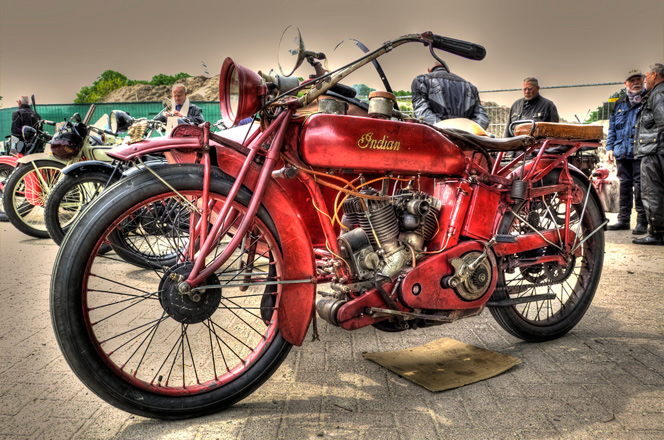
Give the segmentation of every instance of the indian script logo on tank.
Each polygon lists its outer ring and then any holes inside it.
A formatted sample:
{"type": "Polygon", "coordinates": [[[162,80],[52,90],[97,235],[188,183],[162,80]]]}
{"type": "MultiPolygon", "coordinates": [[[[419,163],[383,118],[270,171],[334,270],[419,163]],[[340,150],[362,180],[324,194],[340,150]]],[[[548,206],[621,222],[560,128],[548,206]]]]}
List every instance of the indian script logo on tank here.
{"type": "Polygon", "coordinates": [[[357,143],[358,147],[362,149],[366,149],[395,150],[400,150],[400,143],[401,142],[389,139],[389,136],[385,135],[381,139],[374,138],[374,134],[372,131],[361,136],[357,143]]]}

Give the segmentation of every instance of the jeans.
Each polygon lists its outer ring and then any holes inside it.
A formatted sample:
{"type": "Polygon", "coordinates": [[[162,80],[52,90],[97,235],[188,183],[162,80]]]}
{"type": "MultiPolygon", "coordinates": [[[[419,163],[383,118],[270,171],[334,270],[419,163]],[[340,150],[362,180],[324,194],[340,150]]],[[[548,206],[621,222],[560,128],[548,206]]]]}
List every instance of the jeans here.
{"type": "Polygon", "coordinates": [[[631,159],[621,159],[616,160],[617,170],[617,176],[620,183],[619,194],[619,210],[617,218],[617,223],[623,223],[630,224],[630,218],[633,205],[637,213],[637,225],[647,225],[648,223],[646,214],[642,200],[641,187],[641,160],[631,159]]]}

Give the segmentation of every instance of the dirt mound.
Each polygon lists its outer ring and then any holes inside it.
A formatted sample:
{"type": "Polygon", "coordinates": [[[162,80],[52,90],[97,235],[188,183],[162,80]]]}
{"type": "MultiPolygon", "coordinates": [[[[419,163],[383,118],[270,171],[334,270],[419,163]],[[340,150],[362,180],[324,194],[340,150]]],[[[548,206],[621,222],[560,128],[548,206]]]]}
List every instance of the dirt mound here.
{"type": "MultiPolygon", "coordinates": [[[[122,87],[110,93],[99,102],[160,102],[171,97],[172,86],[155,86],[140,84],[138,85],[122,87]]],[[[219,75],[212,77],[199,76],[187,78],[178,82],[184,83],[187,89],[190,101],[217,101],[219,94],[219,75]]]]}

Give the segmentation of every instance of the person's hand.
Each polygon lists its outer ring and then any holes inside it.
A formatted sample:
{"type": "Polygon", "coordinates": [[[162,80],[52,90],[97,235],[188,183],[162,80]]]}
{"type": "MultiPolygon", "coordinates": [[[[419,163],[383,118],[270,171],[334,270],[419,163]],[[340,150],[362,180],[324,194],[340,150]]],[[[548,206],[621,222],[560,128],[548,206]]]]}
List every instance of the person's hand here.
{"type": "Polygon", "coordinates": [[[607,153],[607,160],[609,163],[613,163],[614,159],[614,154],[613,150],[609,150],[607,153]]]}
{"type": "Polygon", "coordinates": [[[177,111],[172,112],[171,115],[172,116],[180,117],[184,117],[180,112],[176,110],[177,111]]]}

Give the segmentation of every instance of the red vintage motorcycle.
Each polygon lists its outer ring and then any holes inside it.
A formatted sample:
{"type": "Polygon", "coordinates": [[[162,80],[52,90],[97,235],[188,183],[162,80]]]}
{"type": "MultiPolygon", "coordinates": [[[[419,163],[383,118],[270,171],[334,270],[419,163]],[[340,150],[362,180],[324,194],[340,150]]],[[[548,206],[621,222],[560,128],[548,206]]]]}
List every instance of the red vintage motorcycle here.
{"type": "MultiPolygon", "coordinates": [[[[453,322],[488,310],[506,331],[526,341],[545,341],[563,336],[578,323],[590,305],[602,272],[605,219],[596,191],[582,173],[568,164],[568,157],[583,147],[600,147],[596,127],[530,123],[517,127],[514,139],[495,139],[456,129],[439,128],[406,117],[395,109],[389,93],[377,92],[366,110],[331,90],[351,72],[405,43],[415,42],[480,61],[486,52],[481,46],[428,33],[399,37],[345,66],[288,90],[293,83],[280,76],[257,75],[226,58],[220,75],[220,105],[226,126],[258,114],[260,129],[233,136],[233,129],[216,136],[208,127],[177,126],[169,138],[138,142],[109,154],[126,162],[150,153],[164,152],[171,165],[149,168],[113,186],[93,202],[67,234],[56,259],[51,284],[51,316],[59,346],[72,369],[89,388],[113,406],[143,416],[168,419],[194,417],[221,410],[252,393],[274,373],[293,345],[301,345],[310,326],[316,337],[316,314],[329,323],[351,331],[370,325],[391,332],[453,322]],[[173,265],[149,270],[99,250],[117,234],[134,234],[156,253],[168,249],[175,257],[173,265]],[[519,153],[508,165],[500,166],[506,150],[519,153]],[[324,113],[330,103],[336,111],[324,113]]],[[[298,33],[289,52],[298,63],[323,56],[305,50],[298,33]]]]}

